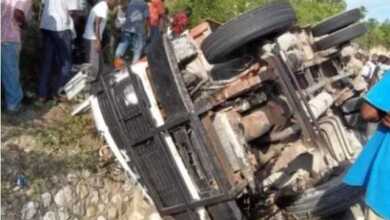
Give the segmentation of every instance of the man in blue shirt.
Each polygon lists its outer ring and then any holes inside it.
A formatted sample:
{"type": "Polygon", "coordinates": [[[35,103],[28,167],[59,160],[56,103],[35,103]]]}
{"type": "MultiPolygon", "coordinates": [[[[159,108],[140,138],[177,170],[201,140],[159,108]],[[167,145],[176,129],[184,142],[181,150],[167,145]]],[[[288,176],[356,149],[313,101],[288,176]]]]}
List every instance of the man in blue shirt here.
{"type": "Polygon", "coordinates": [[[132,64],[136,63],[140,58],[142,54],[145,43],[145,36],[147,24],[147,19],[149,15],[148,7],[144,0],[132,0],[128,5],[126,13],[126,18],[125,22],[122,27],[121,39],[115,52],[115,58],[118,59],[122,58],[125,54],[130,45],[133,53],[132,64]]]}
{"type": "Polygon", "coordinates": [[[369,141],[345,177],[344,182],[349,185],[364,187],[366,190],[365,201],[371,210],[370,215],[367,219],[378,219],[382,218],[386,219],[390,219],[390,165],[389,161],[390,157],[390,74],[386,73],[382,79],[370,89],[365,98],[366,103],[362,107],[361,113],[363,118],[367,121],[379,123],[377,131],[369,141]],[[370,218],[376,215],[381,217],[370,218]]]}

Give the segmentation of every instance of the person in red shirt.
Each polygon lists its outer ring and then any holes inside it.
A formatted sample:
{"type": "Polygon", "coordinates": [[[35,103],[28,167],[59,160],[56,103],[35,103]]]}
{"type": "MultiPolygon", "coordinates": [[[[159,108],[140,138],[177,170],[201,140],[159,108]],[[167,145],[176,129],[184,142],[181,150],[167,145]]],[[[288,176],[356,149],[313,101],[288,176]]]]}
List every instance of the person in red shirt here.
{"type": "Polygon", "coordinates": [[[179,12],[174,15],[173,20],[171,25],[171,29],[173,33],[174,37],[177,37],[185,30],[189,23],[189,17],[191,16],[192,12],[193,11],[189,8],[187,8],[183,11],[179,12]]]}
{"type": "Polygon", "coordinates": [[[149,10],[149,14],[150,32],[150,36],[152,40],[159,35],[161,31],[162,19],[164,16],[166,11],[164,3],[164,0],[151,0],[149,4],[148,3],[149,10]]]}

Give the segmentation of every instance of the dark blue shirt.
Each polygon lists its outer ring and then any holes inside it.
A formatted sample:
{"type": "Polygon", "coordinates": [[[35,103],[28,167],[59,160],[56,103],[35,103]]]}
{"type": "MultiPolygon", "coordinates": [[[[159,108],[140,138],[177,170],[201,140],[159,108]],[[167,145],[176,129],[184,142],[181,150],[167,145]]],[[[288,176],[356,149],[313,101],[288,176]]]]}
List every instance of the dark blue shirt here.
{"type": "Polygon", "coordinates": [[[145,33],[145,24],[149,15],[148,8],[148,7],[144,0],[131,0],[128,6],[126,13],[126,20],[122,28],[122,31],[143,34],[145,33]]]}

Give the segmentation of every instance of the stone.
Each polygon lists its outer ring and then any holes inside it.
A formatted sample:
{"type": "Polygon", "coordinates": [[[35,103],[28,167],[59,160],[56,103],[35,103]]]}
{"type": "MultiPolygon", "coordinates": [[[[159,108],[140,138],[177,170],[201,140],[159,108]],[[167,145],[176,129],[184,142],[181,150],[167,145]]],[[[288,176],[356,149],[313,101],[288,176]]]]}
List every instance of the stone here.
{"type": "Polygon", "coordinates": [[[20,145],[18,146],[23,146],[23,151],[27,153],[31,152],[32,151],[34,146],[36,142],[36,138],[34,136],[30,135],[21,135],[15,140],[15,144],[20,145]]]}
{"type": "Polygon", "coordinates": [[[84,199],[88,196],[89,192],[88,193],[88,188],[86,184],[82,182],[81,182],[77,185],[76,190],[77,195],[78,193],[79,198],[83,200],[84,199]]]}
{"type": "Polygon", "coordinates": [[[65,186],[64,188],[57,192],[54,199],[55,203],[60,207],[71,207],[74,200],[74,193],[71,188],[70,186],[65,186]]]}
{"type": "Polygon", "coordinates": [[[117,219],[118,215],[118,211],[117,208],[116,208],[112,206],[108,208],[107,211],[107,218],[110,220],[112,220],[117,219]]]}
{"type": "Polygon", "coordinates": [[[89,185],[95,188],[103,188],[104,186],[104,185],[103,181],[101,177],[97,176],[97,177],[90,178],[88,179],[89,181],[89,185]]]}
{"type": "Polygon", "coordinates": [[[112,203],[116,204],[120,204],[122,201],[121,195],[119,194],[117,194],[113,196],[111,200],[112,203]]]}
{"type": "Polygon", "coordinates": [[[59,177],[55,175],[51,177],[50,176],[50,180],[53,184],[57,184],[59,181],[59,177]]]}
{"type": "Polygon", "coordinates": [[[100,193],[100,198],[103,203],[108,204],[110,202],[109,198],[109,194],[111,193],[104,191],[106,190],[101,190],[100,193]]]}
{"type": "Polygon", "coordinates": [[[67,176],[67,178],[68,182],[72,184],[76,184],[78,180],[78,178],[76,174],[74,173],[69,173],[67,176]]]}
{"type": "Polygon", "coordinates": [[[33,219],[33,218],[37,212],[37,208],[38,208],[37,204],[34,202],[31,201],[29,202],[23,206],[21,213],[22,215],[22,219],[24,220],[28,220],[33,219]]]}
{"type": "Polygon", "coordinates": [[[128,181],[126,181],[126,183],[122,185],[122,190],[124,190],[126,192],[133,192],[135,188],[134,185],[133,185],[128,181]]]}
{"type": "Polygon", "coordinates": [[[58,212],[58,220],[66,220],[70,219],[70,215],[69,214],[66,210],[67,209],[61,208],[58,212]]]}
{"type": "Polygon", "coordinates": [[[161,216],[158,214],[160,213],[154,212],[149,216],[149,218],[147,219],[152,220],[162,220],[161,216]]]}
{"type": "Polygon", "coordinates": [[[109,161],[113,156],[112,152],[109,147],[108,145],[104,145],[100,147],[99,152],[99,156],[102,161],[109,161]]]}
{"type": "Polygon", "coordinates": [[[126,213],[127,217],[127,219],[138,220],[143,220],[146,213],[145,210],[147,208],[145,203],[144,202],[144,197],[142,192],[140,191],[136,191],[134,197],[134,198],[129,207],[126,213]]]}
{"type": "Polygon", "coordinates": [[[89,203],[92,204],[97,204],[99,201],[99,195],[98,191],[94,190],[95,191],[90,192],[89,197],[89,203]]]}
{"type": "Polygon", "coordinates": [[[100,216],[96,219],[99,220],[106,220],[106,218],[102,216],[100,216]]]}
{"type": "Polygon", "coordinates": [[[113,183],[111,184],[111,188],[110,190],[112,194],[120,194],[121,188],[121,184],[116,182],[117,183],[113,183]]]}
{"type": "Polygon", "coordinates": [[[92,205],[92,206],[87,207],[86,212],[86,217],[92,217],[96,216],[97,212],[97,210],[96,206],[92,205]]]}
{"type": "Polygon", "coordinates": [[[86,211],[85,210],[85,206],[83,202],[79,202],[74,205],[72,210],[73,214],[80,216],[84,216],[86,211]]]}
{"type": "Polygon", "coordinates": [[[25,194],[29,197],[31,197],[33,195],[34,191],[34,190],[35,189],[31,188],[27,190],[26,189],[25,194]]]}
{"type": "Polygon", "coordinates": [[[129,202],[130,201],[130,197],[128,196],[126,196],[123,198],[123,202],[129,202]]]}
{"type": "Polygon", "coordinates": [[[56,214],[52,211],[47,212],[44,216],[43,219],[44,220],[56,220],[56,214]]]}
{"type": "Polygon", "coordinates": [[[100,203],[97,205],[98,213],[103,213],[105,211],[106,207],[104,204],[100,203]]]}
{"type": "Polygon", "coordinates": [[[46,208],[50,206],[52,199],[52,197],[50,193],[46,192],[47,193],[43,193],[41,196],[41,200],[44,207],[46,208]]]}
{"type": "Polygon", "coordinates": [[[83,170],[81,175],[82,175],[83,178],[89,178],[91,174],[89,170],[83,170]]]}

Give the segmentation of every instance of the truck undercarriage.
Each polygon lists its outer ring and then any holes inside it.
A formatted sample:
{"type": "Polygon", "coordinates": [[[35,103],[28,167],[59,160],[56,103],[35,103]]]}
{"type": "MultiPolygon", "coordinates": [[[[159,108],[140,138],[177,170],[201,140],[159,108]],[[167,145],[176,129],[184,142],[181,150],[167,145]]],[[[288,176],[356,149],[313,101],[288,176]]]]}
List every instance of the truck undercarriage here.
{"type": "Polygon", "coordinates": [[[140,62],[119,72],[102,74],[92,84],[90,102],[97,127],[106,140],[119,162],[135,183],[139,184],[163,217],[175,219],[254,219],[258,218],[307,219],[331,215],[344,210],[360,200],[362,191],[341,184],[342,174],[360,151],[366,140],[365,128],[360,122],[359,111],[364,85],[358,75],[347,67],[354,54],[346,56],[339,52],[352,47],[350,41],[366,32],[364,25],[357,23],[361,16],[356,9],[331,18],[313,27],[299,27],[295,25],[295,13],[288,4],[276,3],[250,11],[221,26],[210,21],[202,23],[178,38],[173,38],[166,34],[152,41],[146,62],[140,62]]]}

